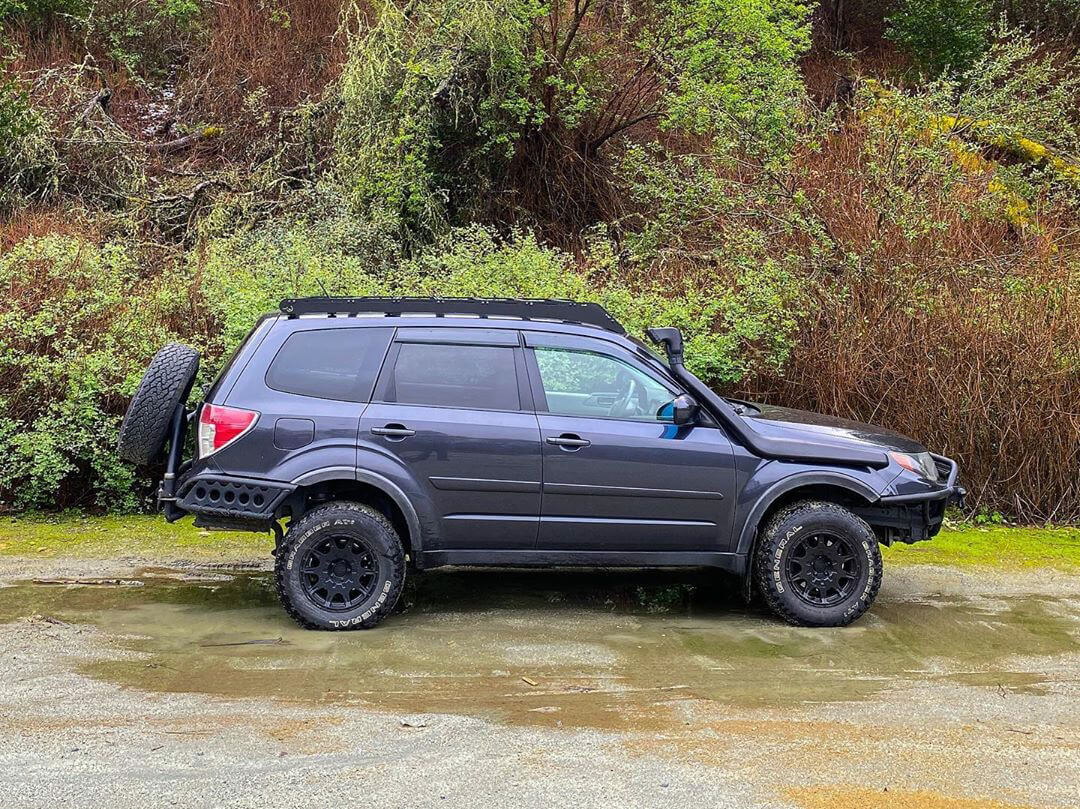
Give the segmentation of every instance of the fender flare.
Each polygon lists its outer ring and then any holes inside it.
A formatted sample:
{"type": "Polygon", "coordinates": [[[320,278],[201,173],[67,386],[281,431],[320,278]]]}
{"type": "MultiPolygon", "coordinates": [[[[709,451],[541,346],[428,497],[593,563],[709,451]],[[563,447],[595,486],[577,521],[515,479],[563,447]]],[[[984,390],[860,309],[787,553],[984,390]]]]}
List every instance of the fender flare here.
{"type": "Polygon", "coordinates": [[[747,573],[752,566],[753,545],[760,520],[776,500],[787,493],[800,488],[817,485],[827,485],[844,489],[860,496],[869,503],[876,502],[881,495],[870,486],[854,477],[837,472],[803,472],[792,474],[773,483],[756,501],[739,530],[737,552],[746,556],[747,573]]]}
{"type": "Polygon", "coordinates": [[[419,553],[423,548],[423,536],[418,515],[411,501],[399,486],[384,476],[369,470],[354,467],[334,466],[313,470],[291,481],[296,487],[311,485],[332,480],[349,480],[367,484],[377,489],[394,502],[404,516],[409,531],[411,543],[414,552],[419,553]]]}

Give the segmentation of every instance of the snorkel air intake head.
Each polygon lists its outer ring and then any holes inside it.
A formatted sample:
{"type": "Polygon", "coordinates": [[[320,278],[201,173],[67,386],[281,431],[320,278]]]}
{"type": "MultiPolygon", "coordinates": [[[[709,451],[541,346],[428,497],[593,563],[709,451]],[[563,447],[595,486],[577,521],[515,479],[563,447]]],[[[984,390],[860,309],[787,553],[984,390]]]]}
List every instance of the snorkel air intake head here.
{"type": "Polygon", "coordinates": [[[670,366],[674,368],[683,366],[683,342],[681,334],[678,328],[670,327],[655,327],[647,329],[646,333],[653,342],[664,347],[670,366]]]}

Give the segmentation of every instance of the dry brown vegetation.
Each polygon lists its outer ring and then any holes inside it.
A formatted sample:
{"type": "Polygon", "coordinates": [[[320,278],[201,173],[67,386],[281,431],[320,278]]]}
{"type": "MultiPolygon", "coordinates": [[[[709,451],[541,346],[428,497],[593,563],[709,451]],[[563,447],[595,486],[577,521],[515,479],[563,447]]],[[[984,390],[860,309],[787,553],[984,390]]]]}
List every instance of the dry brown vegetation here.
{"type": "Polygon", "coordinates": [[[792,355],[782,374],[762,374],[745,386],[745,393],[785,404],[885,424],[959,460],[974,503],[1030,520],[1072,520],[1080,511],[1080,288],[1077,263],[1080,256],[1080,224],[1070,212],[1049,208],[1040,212],[1038,227],[1018,229],[1004,218],[980,217],[974,210],[985,193],[986,176],[973,176],[950,195],[923,194],[931,204],[929,218],[943,226],[912,240],[902,232],[907,223],[886,221],[868,200],[874,195],[862,128],[852,122],[813,156],[806,182],[818,211],[843,252],[859,256],[861,261],[814,286],[814,301],[802,319],[792,355]]]}

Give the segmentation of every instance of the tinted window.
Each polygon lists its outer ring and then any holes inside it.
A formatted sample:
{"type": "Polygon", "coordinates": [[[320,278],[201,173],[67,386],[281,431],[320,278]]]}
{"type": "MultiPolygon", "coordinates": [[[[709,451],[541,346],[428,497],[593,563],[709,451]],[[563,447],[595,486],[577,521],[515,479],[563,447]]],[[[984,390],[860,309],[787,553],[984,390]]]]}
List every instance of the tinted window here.
{"type": "Polygon", "coordinates": [[[513,347],[410,343],[400,343],[396,362],[386,385],[384,398],[389,402],[496,410],[515,410],[520,408],[513,347]]]}
{"type": "Polygon", "coordinates": [[[266,384],[271,388],[284,392],[320,398],[362,402],[370,400],[372,389],[392,333],[392,329],[378,328],[337,328],[297,332],[290,336],[274,358],[266,374],[266,384]]]}
{"type": "Polygon", "coordinates": [[[671,421],[658,418],[658,410],[673,398],[674,393],[641,369],[610,356],[591,352],[537,347],[535,353],[549,412],[560,415],[602,417],[654,421],[671,421]]]}

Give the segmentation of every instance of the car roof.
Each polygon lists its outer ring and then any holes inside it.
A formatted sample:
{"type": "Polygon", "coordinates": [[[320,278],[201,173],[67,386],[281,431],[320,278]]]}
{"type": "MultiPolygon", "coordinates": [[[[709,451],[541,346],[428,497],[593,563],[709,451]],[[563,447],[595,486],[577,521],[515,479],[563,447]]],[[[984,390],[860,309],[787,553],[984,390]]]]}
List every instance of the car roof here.
{"type": "Polygon", "coordinates": [[[520,330],[600,339],[622,347],[667,370],[663,360],[640,340],[628,335],[623,326],[599,304],[558,299],[393,297],[355,297],[351,298],[313,297],[285,299],[280,302],[278,319],[293,324],[319,323],[318,328],[352,326],[413,327],[422,329],[461,328],[520,330]]]}

